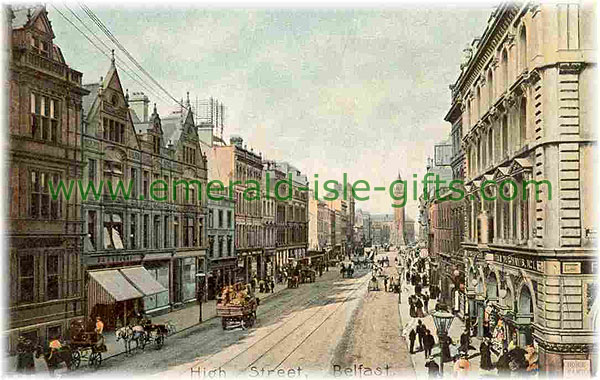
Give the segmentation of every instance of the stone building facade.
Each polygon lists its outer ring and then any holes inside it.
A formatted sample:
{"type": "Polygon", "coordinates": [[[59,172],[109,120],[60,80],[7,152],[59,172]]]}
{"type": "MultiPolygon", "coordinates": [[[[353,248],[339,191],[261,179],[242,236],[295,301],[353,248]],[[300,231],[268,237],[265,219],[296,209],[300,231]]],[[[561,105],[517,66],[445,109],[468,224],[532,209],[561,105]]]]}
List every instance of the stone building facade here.
{"type": "Polygon", "coordinates": [[[55,337],[64,337],[73,318],[83,315],[83,273],[80,265],[82,227],[80,201],[78,196],[54,198],[51,194],[59,185],[59,181],[76,181],[81,173],[81,142],[80,138],[82,97],[89,92],[82,87],[82,74],[68,66],[59,47],[53,43],[54,33],[45,6],[6,8],[8,32],[7,39],[7,77],[6,89],[9,95],[8,116],[8,135],[10,147],[7,158],[8,174],[7,231],[8,255],[4,284],[7,291],[8,314],[8,350],[14,352],[18,337],[24,335],[36,343],[55,337]]]}
{"type": "Polygon", "coordinates": [[[481,327],[486,319],[493,327],[500,318],[505,322],[507,337],[520,346],[534,344],[540,352],[540,369],[548,375],[561,374],[569,360],[582,360],[596,370],[593,323],[595,295],[594,274],[596,274],[593,175],[593,157],[597,137],[594,132],[594,110],[596,99],[596,75],[595,6],[574,2],[562,4],[537,4],[529,3],[503,3],[495,9],[481,38],[473,43],[458,79],[452,87],[452,108],[458,107],[452,120],[462,119],[462,145],[466,158],[465,176],[467,199],[464,249],[467,255],[468,292],[475,295],[473,311],[481,327]],[[509,181],[518,186],[493,187],[483,181],[509,181]],[[533,184],[523,186],[528,181],[546,181],[536,188],[533,184]]]}
{"type": "Polygon", "coordinates": [[[123,325],[134,312],[158,313],[197,299],[197,273],[205,271],[205,253],[207,244],[204,231],[205,198],[200,196],[207,182],[206,159],[202,152],[189,103],[174,114],[161,119],[155,108],[149,115],[147,96],[137,92],[131,99],[123,88],[113,59],[107,74],[99,82],[86,85],[90,93],[84,100],[83,158],[85,183],[104,189],[99,197],[89,196],[83,201],[84,231],[84,263],[87,274],[86,278],[87,316],[103,316],[108,328],[123,325]],[[124,270],[132,267],[140,268],[139,283],[133,285],[139,292],[129,291],[126,296],[115,297],[110,291],[110,283],[120,283],[124,270]],[[120,182],[129,195],[115,191],[120,182]]]}

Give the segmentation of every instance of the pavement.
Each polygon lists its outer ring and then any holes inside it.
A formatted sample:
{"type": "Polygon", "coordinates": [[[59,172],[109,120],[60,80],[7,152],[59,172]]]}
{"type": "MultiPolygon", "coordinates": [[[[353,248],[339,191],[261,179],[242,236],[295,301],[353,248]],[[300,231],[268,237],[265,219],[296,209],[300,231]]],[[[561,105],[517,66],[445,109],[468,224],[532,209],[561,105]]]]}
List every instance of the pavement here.
{"type": "MultiPolygon", "coordinates": [[[[408,335],[411,329],[416,327],[419,319],[410,317],[408,299],[410,295],[414,294],[414,288],[410,283],[403,282],[402,288],[401,301],[398,305],[399,312],[403,326],[403,336],[409,349],[409,343],[408,335]]],[[[476,350],[469,350],[469,361],[471,374],[477,374],[481,377],[496,376],[496,370],[488,371],[480,369],[480,360],[479,347],[481,340],[476,337],[471,337],[471,345],[476,350]]],[[[437,300],[430,300],[429,305],[429,313],[424,318],[420,318],[425,325],[431,332],[434,336],[436,343],[432,351],[432,355],[436,363],[440,364],[440,351],[438,339],[435,326],[431,312],[435,311],[437,300]]],[[[425,366],[426,362],[424,352],[418,350],[419,346],[418,337],[415,342],[415,353],[410,355],[412,362],[417,374],[416,379],[421,380],[428,379],[428,371],[425,366]]],[[[460,337],[465,329],[465,324],[460,318],[455,317],[449,329],[449,335],[455,345],[450,347],[451,353],[457,352],[460,344],[460,337]]],[[[444,365],[444,378],[453,376],[454,371],[454,362],[446,362],[444,365]]],[[[396,254],[395,252],[390,255],[390,263],[396,255],[396,254]]],[[[424,287],[421,292],[429,292],[428,287],[424,287]]],[[[492,353],[492,361],[498,360],[496,356],[492,353]]],[[[397,267],[398,272],[403,268],[397,267]]]]}

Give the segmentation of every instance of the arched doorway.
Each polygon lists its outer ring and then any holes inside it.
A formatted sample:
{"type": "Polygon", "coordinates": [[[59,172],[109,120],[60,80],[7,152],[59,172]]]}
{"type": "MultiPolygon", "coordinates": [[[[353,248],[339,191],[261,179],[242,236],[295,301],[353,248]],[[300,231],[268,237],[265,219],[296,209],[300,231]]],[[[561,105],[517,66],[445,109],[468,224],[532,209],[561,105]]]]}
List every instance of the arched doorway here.
{"type": "Polygon", "coordinates": [[[525,283],[521,288],[517,304],[516,316],[518,329],[519,331],[517,344],[522,347],[533,344],[533,336],[532,332],[533,314],[534,309],[532,296],[528,286],[525,283]]]}

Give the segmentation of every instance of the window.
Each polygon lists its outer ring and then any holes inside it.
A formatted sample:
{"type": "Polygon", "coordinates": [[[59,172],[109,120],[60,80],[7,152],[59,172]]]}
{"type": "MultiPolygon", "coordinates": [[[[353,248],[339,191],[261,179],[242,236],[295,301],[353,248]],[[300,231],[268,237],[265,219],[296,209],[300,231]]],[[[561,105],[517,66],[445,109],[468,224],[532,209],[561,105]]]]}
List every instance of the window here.
{"type": "Polygon", "coordinates": [[[521,72],[523,72],[527,67],[527,42],[526,29],[524,25],[521,29],[519,41],[519,67],[521,72]]]}
{"type": "Polygon", "coordinates": [[[30,197],[30,216],[35,219],[58,219],[60,216],[60,197],[53,201],[50,196],[49,185],[51,181],[54,189],[57,189],[60,179],[59,174],[49,174],[36,170],[32,170],[30,174],[30,181],[29,185],[30,197]]]}
{"type": "Polygon", "coordinates": [[[227,215],[228,225],[229,228],[233,228],[233,222],[232,213],[231,211],[227,211],[227,215]]]}
{"type": "Polygon", "coordinates": [[[505,91],[509,88],[508,83],[509,83],[508,72],[508,54],[506,49],[504,49],[502,53],[501,63],[502,75],[503,87],[503,91],[505,91]]]}
{"type": "Polygon", "coordinates": [[[508,119],[506,115],[504,115],[501,122],[501,132],[502,146],[502,150],[506,155],[508,152],[508,119]]]}
{"type": "Polygon", "coordinates": [[[218,256],[219,258],[223,256],[223,252],[224,244],[223,238],[224,237],[220,236],[218,238],[218,256]]]}
{"type": "Polygon", "coordinates": [[[495,98],[494,97],[494,88],[493,73],[491,68],[488,72],[487,80],[488,92],[488,106],[491,107],[494,103],[495,98]]]}
{"type": "Polygon", "coordinates": [[[211,234],[208,238],[209,240],[209,250],[208,250],[210,258],[213,258],[214,256],[214,238],[211,234]]]}
{"type": "Polygon", "coordinates": [[[195,240],[195,227],[194,218],[190,217],[185,217],[184,220],[184,246],[186,247],[190,247],[194,246],[195,240]]]}
{"type": "Polygon", "coordinates": [[[131,195],[134,199],[137,198],[137,186],[138,188],[137,169],[135,168],[131,168],[131,174],[130,178],[131,184],[131,195]]]}
{"type": "Polygon", "coordinates": [[[104,224],[104,249],[123,249],[123,224],[121,214],[106,214],[104,224]]]}
{"type": "Polygon", "coordinates": [[[155,217],[154,215],[154,248],[160,248],[160,216],[156,215],[155,217]]]}
{"type": "Polygon", "coordinates": [[[137,231],[137,215],[135,214],[131,214],[130,217],[130,240],[129,245],[131,249],[136,249],[137,247],[136,241],[137,231]]]}
{"type": "Polygon", "coordinates": [[[153,136],[153,147],[155,155],[160,153],[160,138],[157,136],[153,136]]]}
{"type": "Polygon", "coordinates": [[[143,248],[148,248],[149,246],[149,214],[148,216],[147,214],[143,216],[143,248]]]}
{"type": "Polygon", "coordinates": [[[223,228],[224,226],[223,216],[223,212],[222,210],[218,210],[218,224],[219,228],[223,228]]]}
{"type": "Polygon", "coordinates": [[[527,99],[524,97],[521,98],[520,107],[520,116],[519,120],[520,126],[520,141],[521,145],[525,145],[527,137],[527,99]]]}
{"type": "Polygon", "coordinates": [[[125,125],[111,119],[105,118],[103,120],[103,139],[119,143],[124,143],[124,135],[125,125]]]}
{"type": "Polygon", "coordinates": [[[19,273],[19,302],[23,303],[28,302],[33,302],[34,298],[34,285],[35,261],[33,255],[24,255],[19,257],[18,261],[19,273]]]}
{"type": "Polygon", "coordinates": [[[96,164],[96,160],[92,159],[88,159],[88,178],[90,182],[95,184],[96,182],[96,175],[97,169],[96,164]]]}
{"type": "Polygon", "coordinates": [[[168,221],[169,217],[168,216],[164,216],[163,231],[163,247],[166,248],[169,246],[169,241],[168,236],[169,238],[168,229],[168,221]]]}
{"type": "Polygon", "coordinates": [[[148,199],[149,185],[149,173],[148,171],[144,171],[143,174],[143,193],[144,199],[148,199]]]}
{"type": "Polygon", "coordinates": [[[94,250],[95,248],[96,250],[96,236],[97,220],[97,216],[96,211],[88,211],[88,233],[87,235],[90,242],[94,250]]]}
{"type": "Polygon", "coordinates": [[[200,218],[198,220],[198,237],[197,241],[196,246],[202,246],[203,242],[203,232],[204,234],[203,227],[203,220],[204,219],[200,218]]]}
{"type": "Polygon", "coordinates": [[[57,142],[58,140],[60,113],[59,101],[48,97],[33,93],[32,92],[30,98],[31,106],[31,114],[32,137],[36,139],[40,139],[53,142],[57,142]]]}
{"type": "Polygon", "coordinates": [[[174,245],[176,248],[179,247],[179,218],[178,216],[174,216],[174,224],[173,222],[174,228],[174,245]]]}
{"type": "Polygon", "coordinates": [[[231,236],[228,236],[227,239],[227,255],[230,256],[232,255],[232,240],[231,236]]]}
{"type": "Polygon", "coordinates": [[[487,135],[488,143],[488,161],[489,163],[493,163],[494,162],[493,151],[493,129],[490,129],[488,132],[488,137],[487,135]]]}
{"type": "Polygon", "coordinates": [[[47,278],[46,289],[46,299],[51,300],[58,299],[59,297],[60,280],[59,273],[59,255],[49,255],[46,259],[46,274],[47,278]]]}
{"type": "Polygon", "coordinates": [[[214,220],[214,214],[213,210],[209,210],[208,223],[208,228],[213,228],[214,220]]]}

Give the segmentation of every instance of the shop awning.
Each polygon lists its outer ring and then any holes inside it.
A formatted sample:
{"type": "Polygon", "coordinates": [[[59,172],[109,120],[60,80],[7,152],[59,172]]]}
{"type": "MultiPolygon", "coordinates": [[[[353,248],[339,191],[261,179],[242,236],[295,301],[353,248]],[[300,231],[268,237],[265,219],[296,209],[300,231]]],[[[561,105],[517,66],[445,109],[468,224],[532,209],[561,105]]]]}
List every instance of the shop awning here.
{"type": "Polygon", "coordinates": [[[101,270],[97,271],[90,271],[88,272],[91,278],[98,284],[117,302],[143,297],[143,294],[138,291],[118,270],[101,270]]]}
{"type": "Polygon", "coordinates": [[[163,292],[168,290],[163,286],[155,279],[152,276],[144,267],[140,266],[134,266],[136,267],[121,268],[120,271],[134,286],[146,296],[152,295],[163,292]]]}

